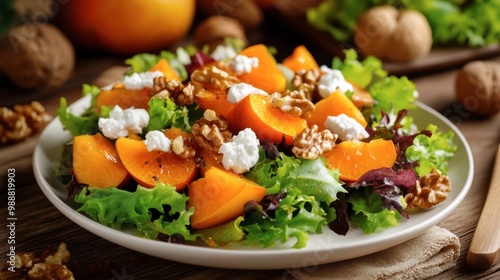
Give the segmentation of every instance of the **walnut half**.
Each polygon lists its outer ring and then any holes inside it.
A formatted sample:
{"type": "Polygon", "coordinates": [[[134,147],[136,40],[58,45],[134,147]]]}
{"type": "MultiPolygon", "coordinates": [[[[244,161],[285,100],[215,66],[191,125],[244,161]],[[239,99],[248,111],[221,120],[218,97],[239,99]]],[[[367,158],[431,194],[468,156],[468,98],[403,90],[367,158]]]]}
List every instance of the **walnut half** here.
{"type": "Polygon", "coordinates": [[[451,191],[451,184],[449,180],[448,176],[443,176],[438,169],[434,168],[430,173],[426,175],[421,177],[417,182],[416,186],[413,191],[405,195],[404,199],[408,205],[407,208],[410,209],[418,208],[423,209],[428,209],[438,204],[447,199],[447,193],[451,191]]]}
{"type": "Polygon", "coordinates": [[[225,118],[221,116],[217,116],[214,111],[210,110],[206,110],[204,113],[204,117],[196,121],[192,126],[191,131],[198,146],[203,149],[211,151],[218,152],[219,148],[223,143],[227,142],[231,139],[232,135],[229,129],[229,124],[225,118]]]}
{"type": "Polygon", "coordinates": [[[329,151],[333,148],[338,137],[338,135],[334,134],[330,131],[326,129],[318,133],[318,125],[314,125],[310,128],[305,129],[295,136],[294,141],[294,146],[291,151],[299,158],[313,159],[317,158],[324,153],[329,151]]]}
{"type": "Polygon", "coordinates": [[[31,103],[23,105],[15,105],[12,110],[5,107],[0,108],[0,143],[20,142],[26,139],[32,135],[41,131],[52,118],[51,116],[47,114],[44,107],[39,102],[33,101],[31,103]]]}
{"type": "Polygon", "coordinates": [[[151,89],[151,94],[155,96],[152,97],[164,99],[170,98],[178,105],[185,106],[190,105],[194,103],[194,86],[189,83],[185,85],[180,82],[176,80],[170,80],[163,76],[153,78],[153,86],[151,89]]]}
{"type": "Polygon", "coordinates": [[[315,109],[314,105],[311,101],[307,99],[304,92],[295,90],[290,92],[287,92],[283,95],[277,92],[270,96],[272,106],[278,108],[282,111],[297,117],[301,117],[315,109]]]}
{"type": "Polygon", "coordinates": [[[47,249],[40,254],[32,252],[21,252],[15,255],[15,270],[14,272],[7,270],[10,264],[6,264],[0,272],[0,279],[47,279],[70,280],[74,280],[73,274],[66,265],[70,258],[70,254],[65,243],[61,243],[55,252],[51,249],[47,249]]]}

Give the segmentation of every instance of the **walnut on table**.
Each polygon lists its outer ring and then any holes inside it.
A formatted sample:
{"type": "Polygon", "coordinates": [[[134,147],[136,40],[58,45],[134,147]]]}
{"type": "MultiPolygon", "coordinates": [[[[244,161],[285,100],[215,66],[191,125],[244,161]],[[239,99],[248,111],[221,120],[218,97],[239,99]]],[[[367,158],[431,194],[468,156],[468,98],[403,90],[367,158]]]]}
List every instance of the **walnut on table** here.
{"type": "Polygon", "coordinates": [[[330,131],[326,129],[318,133],[318,126],[314,124],[311,128],[307,128],[302,131],[295,136],[292,151],[297,158],[313,159],[317,158],[324,153],[332,150],[339,135],[334,134],[330,131]]]}
{"type": "Polygon", "coordinates": [[[432,207],[442,202],[447,199],[448,194],[447,193],[451,191],[451,184],[448,176],[443,176],[438,169],[434,168],[430,173],[426,175],[421,177],[417,182],[416,186],[412,192],[406,194],[404,198],[407,204],[407,208],[410,209],[419,208],[424,210],[432,207]]]}
{"type": "Polygon", "coordinates": [[[47,114],[43,105],[36,101],[32,101],[31,103],[23,105],[16,105],[11,109],[4,107],[0,108],[0,143],[20,142],[28,138],[32,135],[41,131],[52,118],[51,116],[47,114]]]}
{"type": "Polygon", "coordinates": [[[74,280],[73,274],[65,264],[69,262],[70,254],[65,243],[61,243],[55,252],[46,250],[40,254],[36,254],[33,252],[21,252],[15,255],[15,270],[14,272],[7,270],[11,265],[9,262],[4,267],[0,272],[0,279],[47,279],[70,280],[74,280]]]}
{"type": "Polygon", "coordinates": [[[229,129],[229,124],[226,119],[222,116],[217,116],[213,110],[206,110],[202,118],[196,121],[192,126],[191,131],[197,144],[203,149],[211,151],[218,152],[219,148],[222,144],[231,140],[232,134],[229,129]]]}

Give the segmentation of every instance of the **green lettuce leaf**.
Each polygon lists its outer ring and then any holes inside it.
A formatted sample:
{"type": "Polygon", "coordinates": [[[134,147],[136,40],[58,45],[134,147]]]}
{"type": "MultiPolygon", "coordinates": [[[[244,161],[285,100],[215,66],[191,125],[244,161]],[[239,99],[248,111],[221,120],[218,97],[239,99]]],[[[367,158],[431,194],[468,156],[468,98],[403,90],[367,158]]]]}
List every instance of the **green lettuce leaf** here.
{"type": "Polygon", "coordinates": [[[302,159],[299,166],[291,170],[287,181],[283,183],[287,188],[293,187],[298,189],[304,194],[313,196],[318,200],[327,204],[329,204],[337,199],[337,193],[341,192],[343,193],[347,192],[343,187],[341,182],[339,180],[339,172],[335,169],[328,169],[325,164],[326,160],[322,157],[316,158],[318,159],[310,160],[302,159]]]}
{"type": "Polygon", "coordinates": [[[170,65],[180,77],[182,81],[187,81],[188,75],[185,65],[188,65],[190,62],[190,57],[197,51],[195,47],[190,45],[183,47],[178,47],[175,53],[165,50],[161,51],[159,55],[152,54],[146,53],[137,54],[125,60],[125,63],[131,67],[129,71],[125,74],[129,75],[133,73],[138,73],[147,71],[157,64],[160,59],[167,59],[170,65]]]}
{"type": "Polygon", "coordinates": [[[74,115],[68,108],[67,101],[63,96],[60,100],[60,107],[56,110],[56,114],[59,118],[65,130],[69,131],[72,136],[75,136],[85,134],[94,134],[99,131],[98,124],[98,120],[102,115],[95,110],[96,104],[96,98],[100,91],[98,87],[85,84],[82,87],[82,95],[91,95],[91,104],[80,116],[74,115]]]}
{"type": "Polygon", "coordinates": [[[152,188],[145,188],[139,185],[134,193],[116,188],[109,188],[105,189],[89,187],[84,189],[74,197],[74,201],[83,205],[76,211],[85,213],[95,220],[102,224],[115,229],[120,229],[128,225],[134,225],[139,235],[151,239],[155,239],[158,233],[169,235],[178,234],[182,235],[187,240],[193,240],[197,237],[191,234],[188,228],[190,217],[194,211],[193,208],[186,212],[186,203],[188,199],[186,195],[178,193],[174,187],[162,183],[158,183],[152,188]],[[153,212],[160,213],[159,218],[153,219],[153,212]]]}
{"type": "Polygon", "coordinates": [[[414,103],[418,96],[415,84],[409,80],[404,76],[399,78],[395,76],[389,76],[377,82],[370,87],[369,91],[375,101],[375,103],[372,109],[372,114],[378,122],[382,116],[382,111],[388,113],[392,112],[396,113],[404,109],[410,109],[415,107],[414,103]]]}
{"type": "Polygon", "coordinates": [[[337,57],[333,58],[332,67],[334,69],[340,70],[345,78],[350,81],[363,88],[369,88],[373,84],[379,80],[387,77],[387,73],[382,67],[382,62],[378,58],[371,56],[366,57],[363,61],[359,61],[357,52],[353,49],[346,49],[345,52],[345,58],[343,61],[337,57]]]}
{"type": "Polygon", "coordinates": [[[242,229],[240,225],[245,219],[241,216],[237,218],[226,223],[209,228],[195,231],[199,238],[211,247],[216,246],[221,246],[232,242],[240,241],[246,236],[242,229]]]}
{"type": "Polygon", "coordinates": [[[173,101],[168,98],[167,99],[151,98],[148,104],[148,113],[150,117],[150,120],[145,130],[145,133],[155,130],[162,130],[173,126],[188,132],[191,130],[191,125],[189,116],[190,112],[185,106],[180,106],[176,105],[173,101]]]}
{"type": "Polygon", "coordinates": [[[129,65],[131,69],[127,72],[127,76],[133,73],[138,73],[145,72],[154,67],[161,58],[160,56],[154,54],[146,53],[141,53],[133,56],[125,60],[125,64],[129,65]]]}
{"type": "Polygon", "coordinates": [[[274,160],[262,157],[256,165],[245,176],[266,188],[266,194],[271,194],[283,192],[287,189],[296,188],[306,195],[314,196],[317,200],[328,204],[335,200],[338,192],[346,192],[338,178],[339,175],[337,170],[328,169],[325,164],[325,159],[321,157],[313,160],[300,159],[280,153],[281,156],[274,160]]]}
{"type": "Polygon", "coordinates": [[[284,154],[280,154],[280,157],[273,160],[266,157],[262,149],[259,150],[260,155],[259,160],[257,163],[249,172],[245,173],[245,177],[253,181],[266,188],[266,194],[274,194],[279,193],[284,191],[284,188],[281,183],[285,179],[286,179],[291,170],[298,167],[299,163],[296,158],[292,157],[285,156],[284,154]]]}
{"type": "Polygon", "coordinates": [[[454,133],[450,130],[444,133],[437,131],[437,126],[430,124],[425,128],[433,134],[429,137],[422,135],[417,136],[413,141],[413,145],[407,148],[405,155],[411,161],[418,161],[419,165],[416,169],[417,174],[421,176],[429,174],[434,167],[441,171],[442,175],[446,175],[448,170],[448,162],[455,154],[457,147],[453,142],[454,133]]]}
{"type": "MultiPolygon", "coordinates": [[[[378,229],[385,229],[398,224],[401,218],[400,212],[393,210],[389,210],[382,207],[383,202],[380,195],[373,193],[371,187],[366,187],[351,193],[347,196],[347,200],[352,206],[352,211],[350,218],[366,235],[374,232],[378,229]]],[[[405,204],[404,200],[401,201],[405,204]]]]}
{"type": "Polygon", "coordinates": [[[279,203],[279,207],[276,210],[273,217],[263,217],[260,212],[254,211],[245,216],[245,220],[242,226],[243,230],[247,233],[245,244],[252,246],[260,246],[269,247],[274,245],[278,242],[285,243],[292,237],[296,238],[293,248],[301,248],[305,247],[309,238],[309,233],[322,233],[323,228],[327,222],[326,218],[327,214],[321,204],[312,196],[305,195],[296,189],[290,189],[285,198],[279,203]]]}

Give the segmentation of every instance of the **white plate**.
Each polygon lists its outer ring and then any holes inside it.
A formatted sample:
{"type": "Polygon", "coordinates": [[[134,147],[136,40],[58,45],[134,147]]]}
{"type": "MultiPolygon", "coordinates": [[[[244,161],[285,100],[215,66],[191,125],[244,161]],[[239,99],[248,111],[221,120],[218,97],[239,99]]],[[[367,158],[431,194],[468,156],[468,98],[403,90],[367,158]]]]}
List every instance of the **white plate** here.
{"type": "MultiPolygon", "coordinates": [[[[68,200],[66,189],[52,173],[52,166],[59,158],[63,145],[71,139],[70,134],[63,130],[60,121],[56,118],[46,128],[41,135],[34,153],[33,163],[35,176],[42,191],[55,207],[76,224],[101,237],[124,247],[157,257],[179,262],[204,266],[237,269],[283,269],[319,265],[359,257],[391,247],[414,237],[446,218],[460,203],[466,195],[471,185],[473,173],[473,161],[470,149],[464,137],[456,127],[441,115],[423,104],[417,102],[418,108],[410,112],[416,124],[424,128],[428,123],[436,124],[441,131],[453,130],[455,134],[454,140],[458,148],[456,155],[451,161],[448,174],[452,184],[452,190],[446,201],[429,210],[411,215],[409,220],[404,219],[399,225],[367,236],[357,229],[350,230],[346,236],[340,236],[325,228],[323,234],[311,235],[307,247],[300,249],[294,249],[283,246],[268,249],[234,246],[230,249],[222,249],[173,244],[140,238],[128,233],[109,228],[94,221],[75,210],[77,206],[72,200],[68,200]]],[[[89,98],[85,97],[76,102],[70,107],[75,114],[81,112],[89,105],[89,98]]]]}

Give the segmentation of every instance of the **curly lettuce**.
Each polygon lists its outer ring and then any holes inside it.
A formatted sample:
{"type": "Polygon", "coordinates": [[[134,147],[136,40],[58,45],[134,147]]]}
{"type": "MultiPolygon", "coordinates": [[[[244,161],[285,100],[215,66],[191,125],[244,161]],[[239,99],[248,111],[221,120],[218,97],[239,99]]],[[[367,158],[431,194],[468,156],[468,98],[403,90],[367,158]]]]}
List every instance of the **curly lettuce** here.
{"type": "Polygon", "coordinates": [[[337,193],[346,191],[339,180],[338,170],[330,169],[325,166],[325,159],[321,157],[313,160],[301,159],[281,153],[279,157],[273,160],[263,156],[256,165],[245,176],[250,179],[265,187],[267,194],[275,194],[292,188],[300,190],[303,194],[314,196],[318,200],[328,204],[336,200],[337,193]]]}
{"type": "Polygon", "coordinates": [[[65,130],[69,131],[72,136],[75,136],[85,134],[93,134],[99,131],[98,124],[98,119],[103,115],[95,110],[96,104],[96,98],[100,92],[100,90],[98,87],[89,85],[87,84],[83,84],[82,89],[82,95],[91,95],[91,104],[82,114],[78,116],[74,114],[68,109],[67,100],[63,97],[61,98],[59,107],[56,111],[56,114],[59,118],[65,130]]]}
{"type": "Polygon", "coordinates": [[[150,117],[149,123],[145,129],[146,133],[150,131],[157,130],[162,130],[173,126],[189,132],[191,129],[192,123],[190,123],[190,114],[194,114],[197,110],[191,109],[193,110],[189,110],[186,106],[180,106],[176,104],[171,99],[167,98],[168,99],[151,98],[148,104],[148,113],[150,117]]]}
{"type": "MultiPolygon", "coordinates": [[[[352,212],[349,218],[366,234],[374,233],[378,229],[385,229],[398,224],[401,218],[401,214],[397,211],[382,207],[383,203],[384,203],[380,195],[372,191],[370,187],[367,187],[351,193],[347,197],[347,201],[352,207],[352,212]]],[[[401,196],[398,197],[401,202],[406,208],[406,204],[401,196]]]]}
{"type": "Polygon", "coordinates": [[[415,169],[418,175],[421,176],[429,174],[433,168],[437,168],[442,174],[446,175],[448,170],[448,162],[454,155],[458,147],[453,142],[454,133],[450,130],[444,133],[437,131],[437,126],[430,124],[425,128],[433,134],[429,137],[425,135],[418,135],[413,141],[413,145],[407,148],[406,153],[405,152],[407,158],[412,161],[416,161],[420,164],[415,169]]]}
{"type": "Polygon", "coordinates": [[[187,240],[194,240],[197,236],[190,233],[188,226],[190,223],[190,216],[195,212],[193,208],[186,210],[186,203],[188,199],[186,195],[178,193],[174,187],[162,183],[158,183],[152,188],[146,188],[139,185],[134,192],[113,188],[104,189],[92,187],[85,188],[74,197],[75,202],[82,204],[76,211],[85,213],[93,219],[106,226],[116,229],[121,229],[128,225],[132,225],[136,227],[139,236],[145,237],[151,239],[156,239],[158,233],[171,236],[175,234],[180,234],[187,240]]]}
{"type": "Polygon", "coordinates": [[[245,244],[252,246],[261,246],[268,247],[273,246],[277,242],[286,243],[290,238],[294,237],[295,241],[293,248],[301,248],[305,247],[309,238],[309,233],[322,233],[323,228],[327,223],[327,213],[318,200],[313,196],[303,194],[297,189],[290,189],[287,193],[286,197],[279,202],[279,206],[274,212],[272,216],[264,215],[258,211],[254,211],[246,215],[244,223],[242,223],[242,228],[246,233],[245,244]]]}

